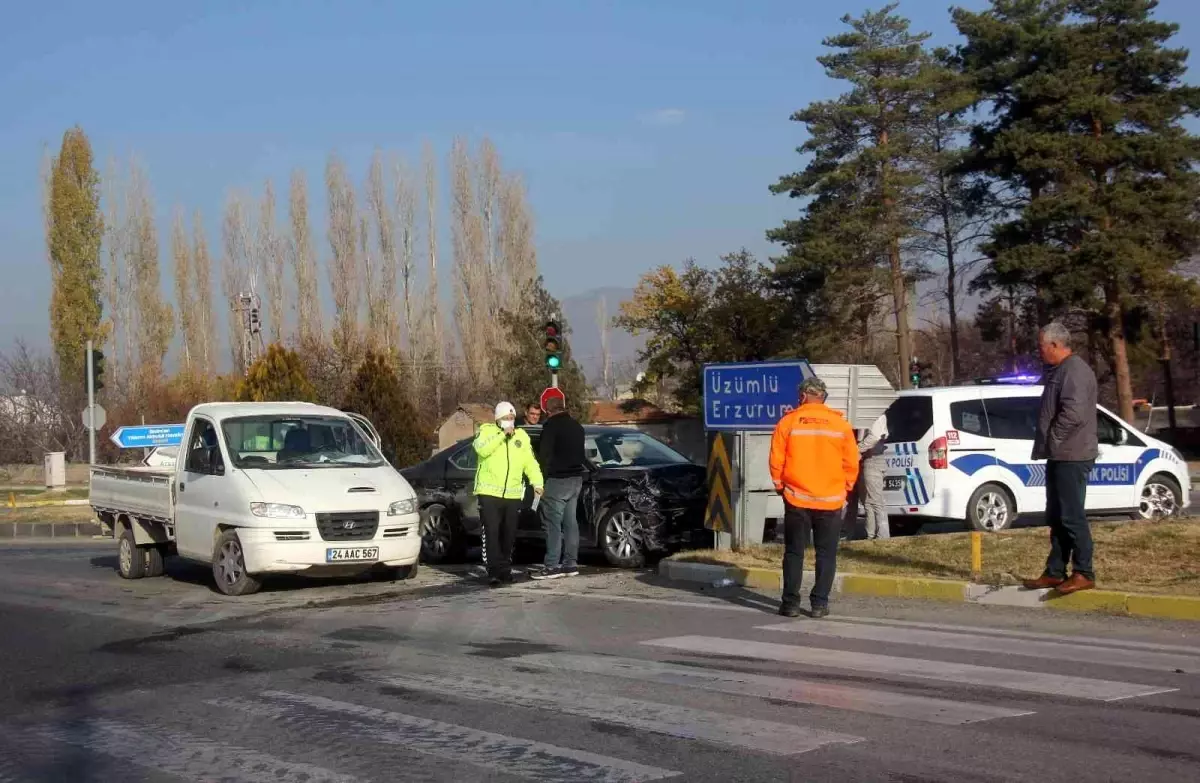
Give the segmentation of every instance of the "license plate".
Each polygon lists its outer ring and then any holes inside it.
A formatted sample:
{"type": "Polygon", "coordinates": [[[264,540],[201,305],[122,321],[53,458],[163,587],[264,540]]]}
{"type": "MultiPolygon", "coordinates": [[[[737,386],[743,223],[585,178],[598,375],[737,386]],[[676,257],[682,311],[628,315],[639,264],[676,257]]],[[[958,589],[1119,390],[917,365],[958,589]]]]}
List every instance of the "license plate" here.
{"type": "Polygon", "coordinates": [[[363,548],[331,548],[327,549],[326,561],[331,563],[336,562],[371,561],[378,561],[379,547],[365,547],[363,548]]]}
{"type": "Polygon", "coordinates": [[[884,487],[885,491],[903,491],[905,482],[905,477],[901,476],[885,476],[884,487]]]}

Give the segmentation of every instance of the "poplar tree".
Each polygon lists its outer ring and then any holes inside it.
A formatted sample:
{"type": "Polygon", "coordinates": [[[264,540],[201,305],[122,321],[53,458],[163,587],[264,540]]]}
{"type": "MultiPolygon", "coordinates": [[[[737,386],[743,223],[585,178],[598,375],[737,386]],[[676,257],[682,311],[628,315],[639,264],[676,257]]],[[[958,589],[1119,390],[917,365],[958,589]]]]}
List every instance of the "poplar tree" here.
{"type": "Polygon", "coordinates": [[[104,337],[101,325],[104,270],[101,259],[101,243],[104,232],[99,190],[99,176],[94,167],[90,143],[82,128],[74,127],[65,132],[59,154],[52,159],[48,175],[46,199],[46,240],[51,273],[52,290],[50,308],[51,338],[58,365],[60,381],[70,397],[81,393],[85,386],[85,352],[87,340],[92,340],[99,346],[104,337]]]}

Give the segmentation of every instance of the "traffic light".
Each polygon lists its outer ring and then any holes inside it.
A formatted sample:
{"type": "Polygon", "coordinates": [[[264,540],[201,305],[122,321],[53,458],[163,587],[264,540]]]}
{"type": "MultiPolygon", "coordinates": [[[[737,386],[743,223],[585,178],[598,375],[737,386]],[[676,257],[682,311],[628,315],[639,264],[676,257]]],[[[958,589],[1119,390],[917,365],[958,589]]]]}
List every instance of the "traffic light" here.
{"type": "Polygon", "coordinates": [[[556,372],[561,368],[562,360],[561,354],[562,346],[562,339],[559,324],[554,321],[548,321],[544,327],[543,345],[545,354],[545,365],[552,372],[556,372]]]}
{"type": "Polygon", "coordinates": [[[919,388],[921,380],[921,367],[915,355],[910,362],[910,380],[912,388],[919,388]]]}
{"type": "Polygon", "coordinates": [[[258,334],[261,330],[260,310],[256,307],[251,307],[249,315],[249,326],[252,334],[258,334]]]}
{"type": "Polygon", "coordinates": [[[103,352],[97,349],[92,349],[91,355],[92,389],[97,394],[103,387],[104,357],[103,352]]]}

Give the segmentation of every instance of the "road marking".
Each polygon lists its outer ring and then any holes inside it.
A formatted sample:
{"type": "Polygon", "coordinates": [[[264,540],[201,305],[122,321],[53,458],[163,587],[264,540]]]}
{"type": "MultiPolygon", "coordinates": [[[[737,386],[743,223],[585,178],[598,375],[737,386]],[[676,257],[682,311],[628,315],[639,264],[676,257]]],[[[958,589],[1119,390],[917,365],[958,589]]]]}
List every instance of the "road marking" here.
{"type": "Polygon", "coordinates": [[[1079,636],[1068,632],[1046,633],[1029,630],[1005,629],[991,627],[971,626],[901,620],[873,617],[854,616],[850,617],[827,618],[828,622],[843,622],[902,627],[919,628],[1004,637],[1037,639],[1051,641],[1060,641],[1068,640],[1073,644],[1082,644],[1098,646],[1181,653],[1187,655],[1200,655],[1200,647],[1154,643],[1126,639],[1079,636]]]}
{"type": "Polygon", "coordinates": [[[630,727],[654,733],[783,755],[804,753],[830,744],[850,744],[860,742],[863,738],[794,725],[741,717],[698,709],[528,683],[500,683],[468,676],[411,675],[366,675],[371,679],[399,687],[470,699],[501,702],[505,705],[557,712],[630,727]]]}
{"type": "Polygon", "coordinates": [[[165,731],[157,726],[127,724],[103,718],[84,718],[64,726],[42,726],[31,729],[40,737],[84,748],[93,752],[129,761],[140,766],[197,781],[241,781],[248,783],[355,783],[361,779],[308,764],[284,761],[267,754],[222,743],[189,734],[165,731]]]}
{"type": "Polygon", "coordinates": [[[1194,673],[1200,670],[1200,657],[1175,655],[1148,651],[1092,647],[1086,644],[973,636],[949,632],[842,622],[825,624],[802,621],[760,626],[756,630],[803,634],[817,636],[962,650],[1134,668],[1174,673],[1180,671],[1194,673]]]}
{"type": "Polygon", "coordinates": [[[310,695],[279,691],[266,691],[262,696],[276,701],[266,702],[235,698],[214,699],[206,703],[296,724],[296,729],[320,738],[354,738],[379,742],[419,753],[547,783],[566,780],[605,783],[630,783],[675,777],[681,773],[587,752],[355,704],[310,695]]]}
{"type": "Polygon", "coordinates": [[[708,653],[733,657],[806,664],[846,670],[863,671],[980,686],[1045,695],[1055,695],[1087,700],[1112,701],[1177,691],[1178,689],[1121,682],[930,660],[903,658],[833,649],[807,647],[701,636],[679,636],[645,641],[641,644],[687,652],[708,653]]]}
{"type": "MultiPolygon", "coordinates": [[[[614,602],[627,602],[669,606],[675,608],[700,609],[708,610],[713,609],[718,610],[764,614],[764,609],[755,607],[735,605],[723,602],[678,601],[679,600],[591,593],[583,593],[559,591],[548,586],[544,588],[547,597],[560,598],[575,598],[614,602]]],[[[768,603],[777,608],[778,602],[763,597],[762,601],[765,607],[768,603]]]]}
{"type": "Polygon", "coordinates": [[[563,653],[523,655],[510,661],[515,664],[525,664],[556,670],[620,677],[648,682],[697,688],[725,693],[786,701],[947,725],[959,725],[1009,717],[1032,715],[1034,711],[827,684],[775,676],[701,669],[658,661],[563,653]]]}

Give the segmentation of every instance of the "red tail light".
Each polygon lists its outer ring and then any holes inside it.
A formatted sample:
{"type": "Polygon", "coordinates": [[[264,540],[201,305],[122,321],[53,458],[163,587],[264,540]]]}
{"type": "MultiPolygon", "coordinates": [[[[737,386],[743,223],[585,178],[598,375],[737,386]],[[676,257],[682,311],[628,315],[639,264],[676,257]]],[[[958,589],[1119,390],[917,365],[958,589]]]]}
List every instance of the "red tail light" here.
{"type": "Polygon", "coordinates": [[[929,462],[932,469],[949,469],[948,452],[948,442],[946,437],[939,437],[932,442],[929,448],[929,462]]]}

